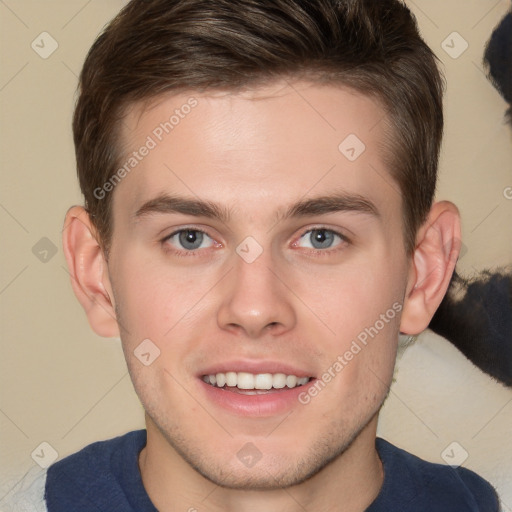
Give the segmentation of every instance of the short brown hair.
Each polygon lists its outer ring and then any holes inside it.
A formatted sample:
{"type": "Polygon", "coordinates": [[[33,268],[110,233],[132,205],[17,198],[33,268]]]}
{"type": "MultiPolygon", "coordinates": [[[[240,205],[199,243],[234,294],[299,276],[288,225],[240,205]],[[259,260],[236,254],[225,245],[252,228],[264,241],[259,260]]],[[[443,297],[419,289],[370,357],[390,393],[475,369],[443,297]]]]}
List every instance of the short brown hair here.
{"type": "Polygon", "coordinates": [[[444,82],[434,54],[420,37],[414,16],[402,2],[395,0],[131,0],[109,24],[90,49],[80,75],[79,92],[73,124],[79,182],[85,199],[85,206],[98,232],[100,244],[107,255],[112,241],[112,193],[98,199],[96,191],[114,175],[120,158],[117,142],[121,118],[129,105],[170,92],[218,89],[236,90],[283,78],[298,78],[347,86],[377,99],[388,114],[393,133],[388,145],[389,156],[386,161],[390,173],[399,186],[403,203],[405,251],[410,255],[414,249],[417,229],[425,220],[435,195],[438,160],[443,128],[442,101],[444,82]]]}

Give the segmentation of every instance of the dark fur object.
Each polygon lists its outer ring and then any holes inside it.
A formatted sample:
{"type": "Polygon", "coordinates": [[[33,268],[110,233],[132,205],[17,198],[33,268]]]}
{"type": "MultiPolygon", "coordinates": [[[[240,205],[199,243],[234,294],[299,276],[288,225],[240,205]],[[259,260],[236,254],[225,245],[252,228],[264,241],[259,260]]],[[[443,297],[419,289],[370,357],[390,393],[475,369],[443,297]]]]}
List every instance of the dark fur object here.
{"type": "MultiPolygon", "coordinates": [[[[455,273],[446,296],[434,316],[429,326],[432,330],[448,339],[468,358],[478,367],[507,386],[512,386],[512,270],[504,271],[485,271],[471,280],[467,280],[455,273]]],[[[501,21],[493,32],[486,46],[484,57],[484,64],[487,69],[489,79],[509,105],[506,115],[507,121],[512,124],[512,30],[512,9],[501,21]]]]}
{"type": "Polygon", "coordinates": [[[512,386],[512,271],[484,271],[471,280],[465,279],[455,273],[446,296],[434,316],[429,326],[435,332],[445,337],[479,368],[507,386],[512,386]]]}
{"type": "Polygon", "coordinates": [[[493,32],[486,46],[484,57],[484,63],[488,72],[488,77],[492,83],[509,105],[509,108],[506,115],[509,123],[512,123],[512,109],[510,106],[512,103],[512,9],[502,20],[493,32]]]}

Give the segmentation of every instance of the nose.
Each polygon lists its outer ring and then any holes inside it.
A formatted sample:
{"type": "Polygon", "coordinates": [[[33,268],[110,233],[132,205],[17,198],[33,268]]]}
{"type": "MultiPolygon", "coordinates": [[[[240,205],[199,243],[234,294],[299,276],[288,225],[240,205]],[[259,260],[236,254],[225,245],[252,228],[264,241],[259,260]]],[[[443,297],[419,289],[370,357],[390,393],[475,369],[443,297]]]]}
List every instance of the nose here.
{"type": "Polygon", "coordinates": [[[293,293],[285,284],[279,268],[273,260],[270,250],[263,252],[255,261],[248,263],[234,253],[234,268],[228,275],[224,286],[221,304],[218,310],[218,326],[223,329],[235,334],[242,334],[251,339],[256,339],[266,335],[276,336],[285,333],[294,327],[296,323],[296,312],[292,302],[293,298],[293,293]]]}

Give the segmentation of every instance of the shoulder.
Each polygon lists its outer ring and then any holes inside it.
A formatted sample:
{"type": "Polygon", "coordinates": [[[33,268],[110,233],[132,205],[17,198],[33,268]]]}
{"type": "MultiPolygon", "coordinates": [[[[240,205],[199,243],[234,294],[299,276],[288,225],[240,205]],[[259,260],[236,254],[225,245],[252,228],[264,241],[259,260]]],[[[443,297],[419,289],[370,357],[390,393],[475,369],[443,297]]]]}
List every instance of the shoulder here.
{"type": "Polygon", "coordinates": [[[22,478],[8,493],[0,502],[0,510],[3,512],[46,512],[47,510],[44,498],[45,484],[46,482],[47,470],[37,467],[33,467],[22,478]]]}
{"type": "Polygon", "coordinates": [[[495,512],[499,511],[499,501],[495,490],[490,483],[475,473],[463,467],[453,467],[446,465],[428,462],[395,446],[381,438],[377,438],[376,447],[383,464],[385,476],[383,486],[379,495],[372,506],[367,510],[374,512],[380,510],[399,509],[403,508],[412,511],[441,511],[495,512]]]}
{"type": "Polygon", "coordinates": [[[50,511],[64,511],[71,510],[75,511],[100,510],[132,510],[126,492],[127,488],[133,487],[133,482],[138,483],[138,468],[137,464],[138,454],[146,442],[146,430],[138,430],[109,440],[92,443],[81,450],[53,464],[48,470],[45,491],[45,497],[47,506],[50,511]]]}
{"type": "Polygon", "coordinates": [[[48,478],[50,479],[54,473],[60,473],[64,471],[70,472],[76,472],[88,476],[95,473],[99,470],[111,467],[113,458],[117,454],[125,455],[129,457],[136,454],[146,443],[146,430],[137,430],[111,439],[95,442],[53,464],[48,470],[48,478]]]}
{"type": "Polygon", "coordinates": [[[93,443],[53,464],[47,469],[33,467],[18,481],[0,501],[0,512],[28,512],[67,511],[88,511],[94,509],[107,510],[133,510],[129,506],[129,500],[126,496],[124,487],[129,486],[134,487],[133,482],[139,485],[137,470],[137,456],[146,442],[146,430],[139,430],[108,440],[93,443]],[[100,507],[106,504],[106,508],[100,507]]]}

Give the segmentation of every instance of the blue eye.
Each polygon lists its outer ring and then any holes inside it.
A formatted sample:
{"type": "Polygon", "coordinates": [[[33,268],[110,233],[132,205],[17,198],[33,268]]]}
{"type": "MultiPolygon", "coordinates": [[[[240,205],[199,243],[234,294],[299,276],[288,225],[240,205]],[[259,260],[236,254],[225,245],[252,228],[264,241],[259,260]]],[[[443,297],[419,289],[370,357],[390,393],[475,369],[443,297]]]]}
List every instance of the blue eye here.
{"type": "Polygon", "coordinates": [[[168,241],[173,245],[179,249],[184,249],[187,251],[193,251],[197,249],[210,247],[213,245],[213,241],[207,234],[202,231],[194,229],[182,229],[171,234],[163,240],[168,241]],[[206,242],[206,246],[202,244],[206,242]]]}
{"type": "MultiPolygon", "coordinates": [[[[192,256],[202,254],[198,249],[205,249],[220,245],[205,232],[198,229],[189,228],[185,228],[176,231],[165,237],[162,241],[167,250],[171,251],[177,256],[184,256],[188,255],[192,256]]],[[[296,247],[301,247],[308,248],[321,253],[330,253],[329,249],[334,249],[340,245],[349,244],[350,240],[342,234],[330,229],[320,227],[318,228],[310,229],[302,234],[299,240],[293,244],[296,247]]]]}
{"type": "Polygon", "coordinates": [[[303,239],[311,245],[304,246],[315,250],[328,249],[338,246],[343,241],[348,240],[344,236],[332,230],[325,228],[316,228],[306,232],[301,236],[301,240],[303,239]]]}

